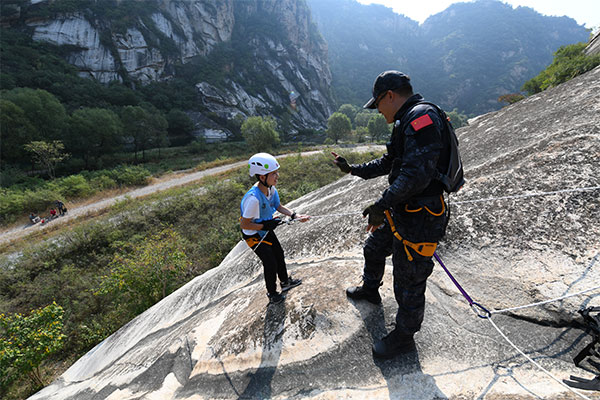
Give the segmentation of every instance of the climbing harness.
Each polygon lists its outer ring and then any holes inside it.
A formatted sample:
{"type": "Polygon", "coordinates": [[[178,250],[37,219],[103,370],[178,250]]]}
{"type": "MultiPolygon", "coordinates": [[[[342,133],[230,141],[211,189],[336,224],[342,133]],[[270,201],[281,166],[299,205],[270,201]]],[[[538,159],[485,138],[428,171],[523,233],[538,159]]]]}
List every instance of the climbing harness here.
{"type": "MultiPolygon", "coordinates": [[[[265,237],[266,239],[267,234],[265,234],[259,241],[257,237],[253,236],[244,239],[250,249],[254,252],[256,252],[256,250],[263,242],[267,245],[272,245],[272,242],[264,241],[265,237]]],[[[289,219],[281,220],[281,221],[278,225],[288,224],[286,225],[292,224],[292,223],[298,219],[294,219],[290,218],[289,219]]]]}
{"type": "MultiPolygon", "coordinates": [[[[397,231],[389,210],[385,210],[384,213],[388,221],[391,230],[394,236],[404,245],[404,249],[407,255],[408,261],[413,261],[413,258],[408,249],[409,247],[422,256],[429,257],[433,256],[438,243],[428,242],[423,242],[415,243],[407,240],[402,237],[397,231]]],[[[415,210],[410,212],[416,212],[415,210]]]]}
{"type": "Polygon", "coordinates": [[[257,244],[258,243],[259,245],[264,242],[267,245],[272,245],[272,242],[264,241],[265,236],[260,240],[256,237],[253,236],[245,239],[246,242],[250,248],[251,248],[257,244]]]}

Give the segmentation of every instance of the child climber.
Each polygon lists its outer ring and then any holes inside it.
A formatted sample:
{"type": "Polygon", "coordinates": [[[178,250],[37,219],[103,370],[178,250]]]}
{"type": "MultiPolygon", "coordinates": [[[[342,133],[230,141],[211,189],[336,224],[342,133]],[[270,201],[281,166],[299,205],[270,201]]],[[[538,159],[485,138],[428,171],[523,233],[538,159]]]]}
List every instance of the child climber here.
{"type": "Polygon", "coordinates": [[[253,249],[263,263],[265,281],[270,304],[277,304],[284,300],[283,292],[301,284],[301,279],[295,279],[288,275],[283,250],[274,232],[275,228],[283,221],[279,218],[273,218],[273,213],[277,211],[294,219],[298,219],[303,223],[311,217],[303,215],[299,215],[280,204],[279,196],[275,186],[278,180],[280,166],[272,155],[265,153],[259,153],[252,156],[249,160],[249,174],[256,177],[258,181],[243,197],[241,203],[241,222],[242,234],[249,247],[253,249]],[[277,291],[277,276],[279,278],[282,294],[277,291]]]}

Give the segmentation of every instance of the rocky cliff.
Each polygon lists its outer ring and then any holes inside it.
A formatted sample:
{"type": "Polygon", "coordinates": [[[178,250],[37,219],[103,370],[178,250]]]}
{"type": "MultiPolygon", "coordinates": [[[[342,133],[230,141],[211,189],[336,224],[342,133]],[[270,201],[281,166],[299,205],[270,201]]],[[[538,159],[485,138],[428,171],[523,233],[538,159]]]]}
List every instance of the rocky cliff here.
{"type": "MultiPolygon", "coordinates": [[[[347,300],[343,289],[360,281],[365,223],[359,212],[377,198],[386,185],[385,178],[368,181],[348,176],[289,204],[296,211],[316,216],[311,221],[281,226],[277,231],[286,253],[289,270],[305,282],[290,291],[283,305],[267,307],[261,264],[243,242],[233,249],[220,266],[198,277],[110,336],[71,367],[64,375],[31,399],[296,399],[377,398],[406,399],[571,399],[577,396],[526,361],[486,319],[477,318],[439,265],[428,282],[425,322],[416,337],[417,351],[388,361],[375,360],[371,353],[372,341],[391,329],[396,309],[392,286],[391,263],[386,266],[382,307],[347,300]]],[[[447,236],[437,252],[475,301],[495,310],[553,299],[597,286],[600,281],[600,177],[600,105],[596,99],[600,86],[600,67],[564,84],[480,118],[459,131],[468,184],[452,199],[452,218],[447,236]]],[[[572,374],[591,378],[593,369],[577,369],[571,358],[591,340],[575,323],[578,308],[600,304],[597,290],[534,307],[493,315],[492,320],[515,345],[560,380],[572,374]]],[[[590,398],[600,398],[599,393],[585,393],[590,398]]]]}
{"type": "Polygon", "coordinates": [[[598,31],[590,40],[584,52],[588,55],[593,55],[600,54],[600,31],[598,31]]]}
{"type": "MultiPolygon", "coordinates": [[[[333,106],[330,88],[331,75],[327,61],[327,46],[311,23],[310,13],[303,0],[285,0],[276,2],[261,0],[236,1],[206,0],[90,1],[72,2],[41,0],[15,10],[21,15],[3,19],[4,24],[16,24],[20,21],[30,28],[34,39],[61,45],[66,51],[68,61],[78,68],[80,75],[93,78],[105,83],[115,80],[141,84],[183,76],[197,88],[203,114],[213,113],[222,121],[232,120],[236,115],[275,115],[288,121],[292,128],[319,128],[324,126],[333,106]]],[[[202,118],[196,118],[202,127],[226,134],[227,128],[202,123],[202,118]]]]}

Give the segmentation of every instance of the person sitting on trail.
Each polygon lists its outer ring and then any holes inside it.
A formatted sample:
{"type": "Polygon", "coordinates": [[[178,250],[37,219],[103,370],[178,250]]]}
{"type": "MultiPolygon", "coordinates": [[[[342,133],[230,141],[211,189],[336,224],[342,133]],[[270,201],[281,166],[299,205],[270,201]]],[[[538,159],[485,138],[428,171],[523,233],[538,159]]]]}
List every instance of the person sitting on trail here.
{"type": "Polygon", "coordinates": [[[295,279],[288,275],[283,250],[274,232],[275,228],[283,221],[279,218],[273,218],[273,213],[277,211],[285,215],[290,216],[292,220],[297,219],[304,223],[311,217],[304,215],[299,215],[280,204],[279,196],[275,186],[278,180],[280,166],[274,157],[267,153],[259,153],[252,156],[249,160],[249,175],[256,177],[258,181],[243,197],[240,205],[241,213],[240,224],[242,231],[242,235],[247,244],[256,253],[263,263],[265,281],[269,300],[269,304],[277,304],[284,300],[283,292],[301,284],[301,279],[295,279]],[[277,277],[279,277],[282,293],[277,291],[277,277]]]}
{"type": "Polygon", "coordinates": [[[36,215],[32,212],[29,217],[30,220],[32,224],[35,224],[40,221],[40,217],[36,215]]]}
{"type": "Polygon", "coordinates": [[[57,217],[57,213],[55,209],[53,208],[51,208],[50,211],[50,219],[53,219],[57,217]]]}

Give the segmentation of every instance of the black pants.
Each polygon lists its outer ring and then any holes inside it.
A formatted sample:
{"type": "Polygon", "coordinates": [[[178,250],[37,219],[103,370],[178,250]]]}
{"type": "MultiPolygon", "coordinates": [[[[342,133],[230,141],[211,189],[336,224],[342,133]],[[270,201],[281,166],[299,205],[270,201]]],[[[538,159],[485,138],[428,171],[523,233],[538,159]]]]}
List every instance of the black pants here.
{"type": "MultiPolygon", "coordinates": [[[[284,256],[284,252],[273,230],[268,232],[261,244],[257,242],[251,247],[263,263],[264,271],[264,277],[268,293],[273,294],[277,292],[277,276],[281,282],[287,281],[288,275],[284,256]]],[[[251,238],[261,239],[258,234],[250,236],[244,234],[243,237],[245,240],[251,238]]]]}
{"type": "MultiPolygon", "coordinates": [[[[379,288],[383,278],[386,258],[392,254],[394,286],[394,295],[399,307],[396,317],[396,327],[402,334],[412,334],[419,331],[424,317],[426,283],[433,270],[434,263],[431,257],[424,257],[410,249],[413,260],[409,262],[404,246],[393,234],[386,219],[385,224],[369,236],[363,249],[365,260],[363,275],[364,285],[374,289],[379,288]]],[[[394,223],[403,236],[411,239],[416,242],[438,242],[445,230],[446,215],[433,216],[424,209],[420,212],[399,212],[394,214],[394,223]]]]}

